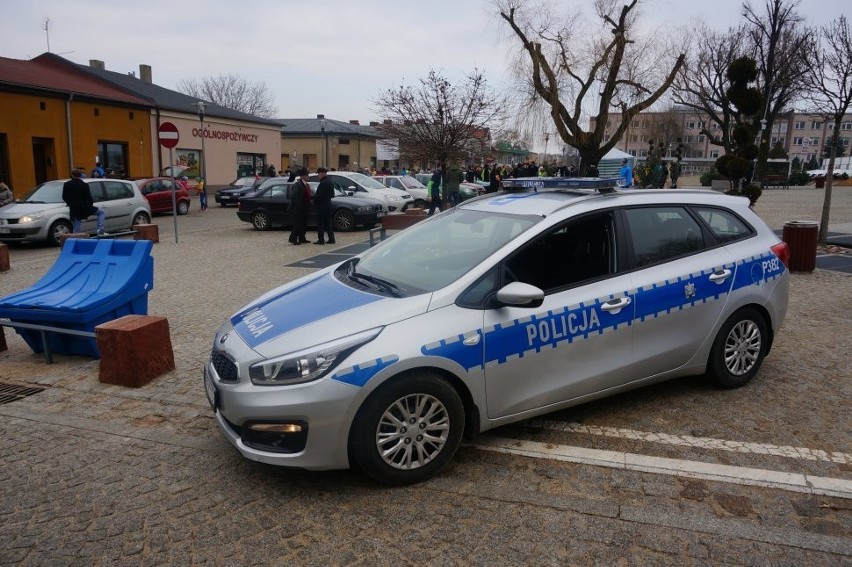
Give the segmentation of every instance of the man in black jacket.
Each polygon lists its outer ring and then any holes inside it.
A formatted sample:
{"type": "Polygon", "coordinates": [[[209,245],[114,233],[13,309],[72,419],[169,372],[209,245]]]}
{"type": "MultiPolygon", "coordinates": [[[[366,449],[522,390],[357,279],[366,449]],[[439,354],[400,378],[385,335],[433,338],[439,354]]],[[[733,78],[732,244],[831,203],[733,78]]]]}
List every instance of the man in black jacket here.
{"type": "Polygon", "coordinates": [[[326,243],[325,234],[328,235],[327,243],[334,244],[335,240],[333,230],[333,225],[331,219],[332,201],[335,191],[334,186],[327,176],[327,169],[320,166],[317,170],[320,181],[316,192],[314,198],[318,236],[318,240],[313,243],[315,244],[322,245],[326,243]]]}
{"type": "Polygon", "coordinates": [[[62,199],[69,206],[72,223],[72,232],[77,234],[80,230],[81,221],[94,214],[97,215],[97,236],[105,235],[104,228],[105,213],[102,209],[95,207],[88,184],[82,180],[83,175],[82,170],[76,169],[72,171],[72,178],[63,184],[62,199]]]}
{"type": "Polygon", "coordinates": [[[310,242],[306,237],[306,230],[311,194],[310,187],[308,183],[309,174],[307,168],[300,168],[297,173],[299,178],[290,188],[289,204],[288,209],[291,215],[292,229],[289,238],[289,242],[297,245],[310,242]]]}

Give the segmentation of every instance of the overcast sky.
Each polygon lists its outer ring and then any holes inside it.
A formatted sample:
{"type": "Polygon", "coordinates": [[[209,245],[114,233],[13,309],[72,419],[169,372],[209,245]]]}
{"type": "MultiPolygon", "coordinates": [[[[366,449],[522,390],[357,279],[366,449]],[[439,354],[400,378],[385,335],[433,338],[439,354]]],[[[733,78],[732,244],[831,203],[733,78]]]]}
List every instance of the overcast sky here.
{"type": "MultiPolygon", "coordinates": [[[[49,50],[75,63],[87,64],[90,59],[104,60],[107,70],[138,74],[139,63],[152,65],[154,83],[173,90],[181,77],[201,78],[222,73],[239,75],[251,81],[263,81],[274,94],[280,117],[308,118],[321,113],[332,119],[369,121],[377,119],[372,102],[381,90],[415,82],[435,68],[451,79],[459,79],[476,67],[483,71],[491,86],[507,86],[507,43],[497,39],[504,30],[495,19],[493,3],[485,0],[165,0],[0,0],[0,56],[26,60],[49,50]],[[43,28],[49,18],[48,33],[43,28]]],[[[641,24],[658,33],[681,35],[701,19],[721,32],[740,21],[742,0],[643,0],[641,24]]],[[[800,0],[799,9],[811,25],[823,25],[849,9],[849,0],[800,0]]],[[[562,0],[561,5],[588,9],[593,0],[562,0]]],[[[766,0],[751,0],[761,13],[766,0]]]]}

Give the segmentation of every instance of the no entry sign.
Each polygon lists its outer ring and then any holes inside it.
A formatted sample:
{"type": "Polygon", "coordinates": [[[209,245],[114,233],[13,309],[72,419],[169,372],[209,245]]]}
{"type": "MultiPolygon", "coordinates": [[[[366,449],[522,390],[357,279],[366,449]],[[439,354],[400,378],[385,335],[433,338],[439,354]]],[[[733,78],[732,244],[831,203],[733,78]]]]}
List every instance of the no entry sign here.
{"type": "Polygon", "coordinates": [[[179,139],[179,135],[177,127],[172,122],[164,122],[159,126],[158,135],[160,145],[170,149],[175,147],[178,143],[179,139]]]}

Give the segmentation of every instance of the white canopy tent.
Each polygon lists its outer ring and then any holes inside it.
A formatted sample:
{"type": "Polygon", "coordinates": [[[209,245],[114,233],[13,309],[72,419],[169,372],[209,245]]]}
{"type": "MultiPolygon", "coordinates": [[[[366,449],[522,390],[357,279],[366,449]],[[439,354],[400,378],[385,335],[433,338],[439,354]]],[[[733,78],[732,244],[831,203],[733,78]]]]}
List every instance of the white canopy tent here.
{"type": "Polygon", "coordinates": [[[631,167],[635,166],[636,157],[615,148],[613,148],[602,158],[598,164],[598,169],[600,177],[618,177],[621,166],[621,160],[626,158],[631,167]]]}

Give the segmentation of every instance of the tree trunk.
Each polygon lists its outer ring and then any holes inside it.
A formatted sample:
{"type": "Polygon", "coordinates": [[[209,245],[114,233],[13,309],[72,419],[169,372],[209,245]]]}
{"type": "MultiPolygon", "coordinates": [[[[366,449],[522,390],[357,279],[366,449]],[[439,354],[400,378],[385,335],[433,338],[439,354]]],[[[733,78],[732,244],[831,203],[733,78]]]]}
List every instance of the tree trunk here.
{"type": "Polygon", "coordinates": [[[834,130],[832,137],[830,155],[828,167],[826,173],[826,179],[824,187],[824,200],[818,236],[818,243],[824,246],[827,242],[827,235],[829,222],[833,180],[833,174],[840,127],[840,121],[835,121],[834,130]]]}

